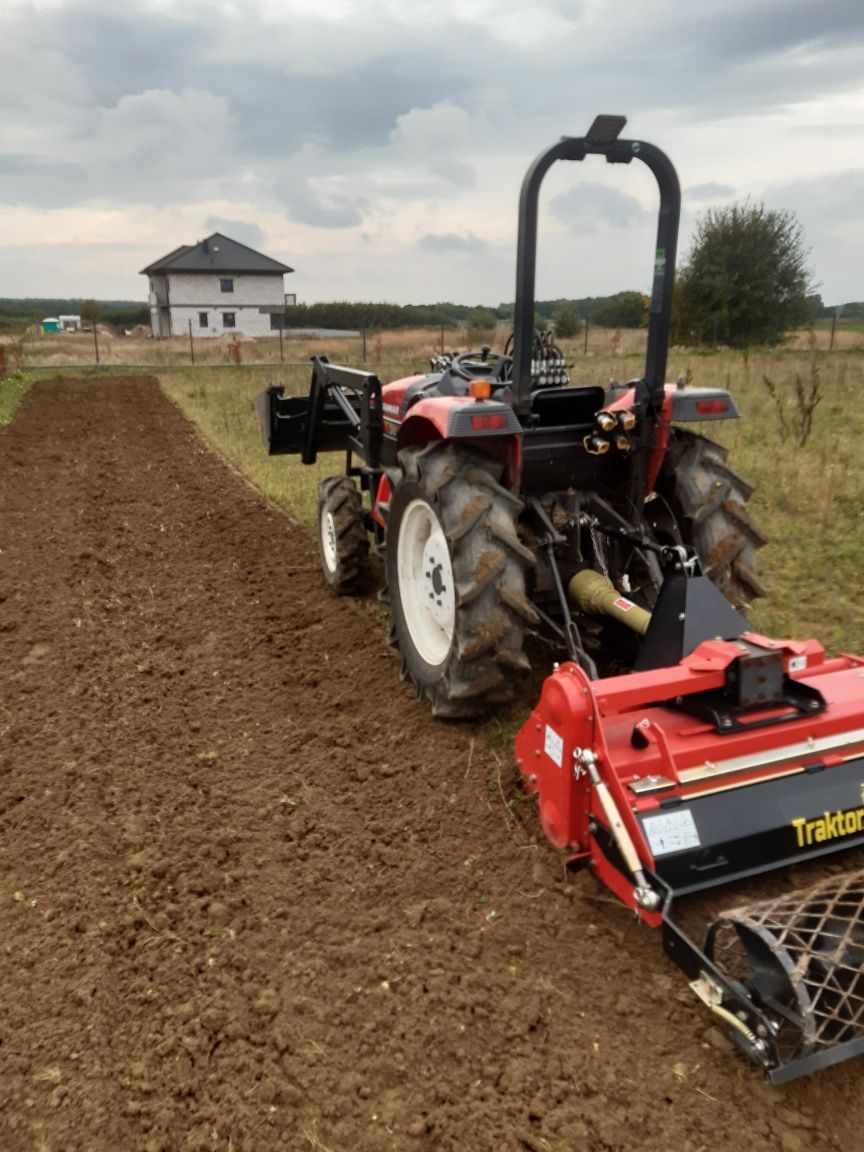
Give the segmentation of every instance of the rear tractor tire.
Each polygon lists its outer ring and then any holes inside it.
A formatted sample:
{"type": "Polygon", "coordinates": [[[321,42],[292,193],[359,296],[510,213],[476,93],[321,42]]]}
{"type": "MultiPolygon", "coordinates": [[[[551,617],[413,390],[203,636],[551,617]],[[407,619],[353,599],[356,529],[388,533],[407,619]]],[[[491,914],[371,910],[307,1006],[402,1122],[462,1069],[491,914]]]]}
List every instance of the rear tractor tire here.
{"type": "Polygon", "coordinates": [[[403,473],[391,500],[387,531],[386,572],[392,620],[391,640],[399,646],[403,662],[403,677],[412,680],[417,696],[430,701],[434,715],[451,718],[478,716],[512,697],[517,676],[530,668],[522,649],[525,625],[537,624],[538,617],[525,592],[525,570],[535,562],[532,552],[518,539],[516,523],[522,502],[499,484],[501,466],[456,444],[436,443],[423,449],[406,449],[399,455],[403,473]]]}
{"type": "Polygon", "coordinates": [[[766,594],[755,573],[755,552],[768,541],[747,513],[746,504],[753,490],[746,480],[727,465],[727,449],[715,442],[686,430],[673,427],[657,488],[674,512],[683,541],[695,548],[704,574],[710,578],[736,609],[745,610],[755,598],[766,594]]]}
{"type": "Polygon", "coordinates": [[[340,595],[358,595],[368,588],[369,566],[368,562],[369,542],[365,527],[361,495],[350,476],[342,475],[326,479],[319,484],[317,502],[318,534],[319,550],[322,568],[327,583],[340,595]]]}

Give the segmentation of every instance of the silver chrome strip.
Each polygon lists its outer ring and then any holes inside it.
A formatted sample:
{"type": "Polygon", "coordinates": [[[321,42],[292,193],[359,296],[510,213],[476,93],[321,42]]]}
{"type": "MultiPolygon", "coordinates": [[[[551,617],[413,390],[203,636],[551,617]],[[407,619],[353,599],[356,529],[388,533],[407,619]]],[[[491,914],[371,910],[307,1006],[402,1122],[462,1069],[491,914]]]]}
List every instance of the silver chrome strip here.
{"type": "Polygon", "coordinates": [[[737,773],[741,773],[803,759],[811,760],[823,753],[848,748],[856,744],[864,744],[864,728],[818,739],[812,737],[765,754],[744,756],[717,762],[706,761],[702,766],[677,772],[682,786],[700,781],[737,773]]]}

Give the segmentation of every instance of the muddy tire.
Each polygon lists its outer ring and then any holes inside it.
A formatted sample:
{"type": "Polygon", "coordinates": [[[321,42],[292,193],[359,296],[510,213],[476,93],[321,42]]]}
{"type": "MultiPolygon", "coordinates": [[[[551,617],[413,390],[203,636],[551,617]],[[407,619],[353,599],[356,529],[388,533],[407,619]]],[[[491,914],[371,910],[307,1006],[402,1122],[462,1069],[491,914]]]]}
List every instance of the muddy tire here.
{"type": "Polygon", "coordinates": [[[705,573],[737,609],[745,611],[753,599],[766,594],[755,573],[755,554],[768,540],[753,522],[745,507],[753,489],[745,480],[727,465],[727,449],[712,441],[689,431],[673,427],[657,488],[674,512],[683,542],[694,547],[705,573]]]}
{"type": "Polygon", "coordinates": [[[369,544],[364,522],[361,494],[350,477],[344,475],[327,478],[319,484],[317,502],[319,551],[323,573],[328,584],[340,595],[355,595],[363,592],[368,588],[369,567],[368,560],[369,544]]]}
{"type": "Polygon", "coordinates": [[[436,443],[423,449],[406,449],[399,455],[403,473],[391,501],[387,532],[386,571],[392,621],[392,639],[401,651],[403,676],[413,683],[417,696],[430,701],[434,715],[455,718],[477,716],[511,698],[518,676],[530,667],[523,650],[524,627],[537,622],[537,614],[525,595],[525,570],[535,561],[532,552],[517,538],[516,521],[522,503],[499,484],[500,466],[455,444],[436,443]]]}

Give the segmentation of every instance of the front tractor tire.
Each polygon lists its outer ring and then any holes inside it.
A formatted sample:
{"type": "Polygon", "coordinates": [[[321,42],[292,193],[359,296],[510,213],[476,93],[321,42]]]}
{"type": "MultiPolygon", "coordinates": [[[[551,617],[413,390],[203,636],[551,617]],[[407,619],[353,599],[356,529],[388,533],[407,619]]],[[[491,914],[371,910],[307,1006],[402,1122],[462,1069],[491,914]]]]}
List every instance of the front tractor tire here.
{"type": "Polygon", "coordinates": [[[357,595],[367,590],[369,575],[369,542],[365,527],[361,495],[352,479],[347,474],[326,479],[318,487],[317,508],[319,553],[323,572],[327,582],[336,593],[342,595],[357,595]]]}
{"type": "Polygon", "coordinates": [[[768,540],[753,522],[745,506],[754,489],[727,464],[727,449],[715,442],[688,430],[673,427],[657,488],[674,512],[683,541],[695,549],[705,575],[710,578],[736,609],[745,611],[753,600],[766,594],[755,573],[755,554],[768,540]]]}
{"type": "Polygon", "coordinates": [[[430,701],[434,715],[453,718],[478,716],[512,697],[517,675],[530,668],[523,650],[524,628],[539,619],[525,592],[525,571],[535,558],[517,536],[516,521],[522,503],[499,483],[501,466],[458,445],[437,443],[422,449],[406,449],[399,455],[403,473],[391,500],[387,531],[386,572],[392,619],[392,640],[400,647],[404,676],[413,683],[417,696],[430,701]]]}

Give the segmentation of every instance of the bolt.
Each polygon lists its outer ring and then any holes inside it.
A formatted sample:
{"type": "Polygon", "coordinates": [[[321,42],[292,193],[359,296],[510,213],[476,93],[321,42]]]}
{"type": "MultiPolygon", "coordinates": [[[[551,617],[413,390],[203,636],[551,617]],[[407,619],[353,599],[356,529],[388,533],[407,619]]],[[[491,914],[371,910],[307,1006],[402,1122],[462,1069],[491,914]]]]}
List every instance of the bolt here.
{"type": "Polygon", "coordinates": [[[686,618],[686,614],[684,613],[679,613],[678,618],[678,620],[683,622],[686,618]]]}

